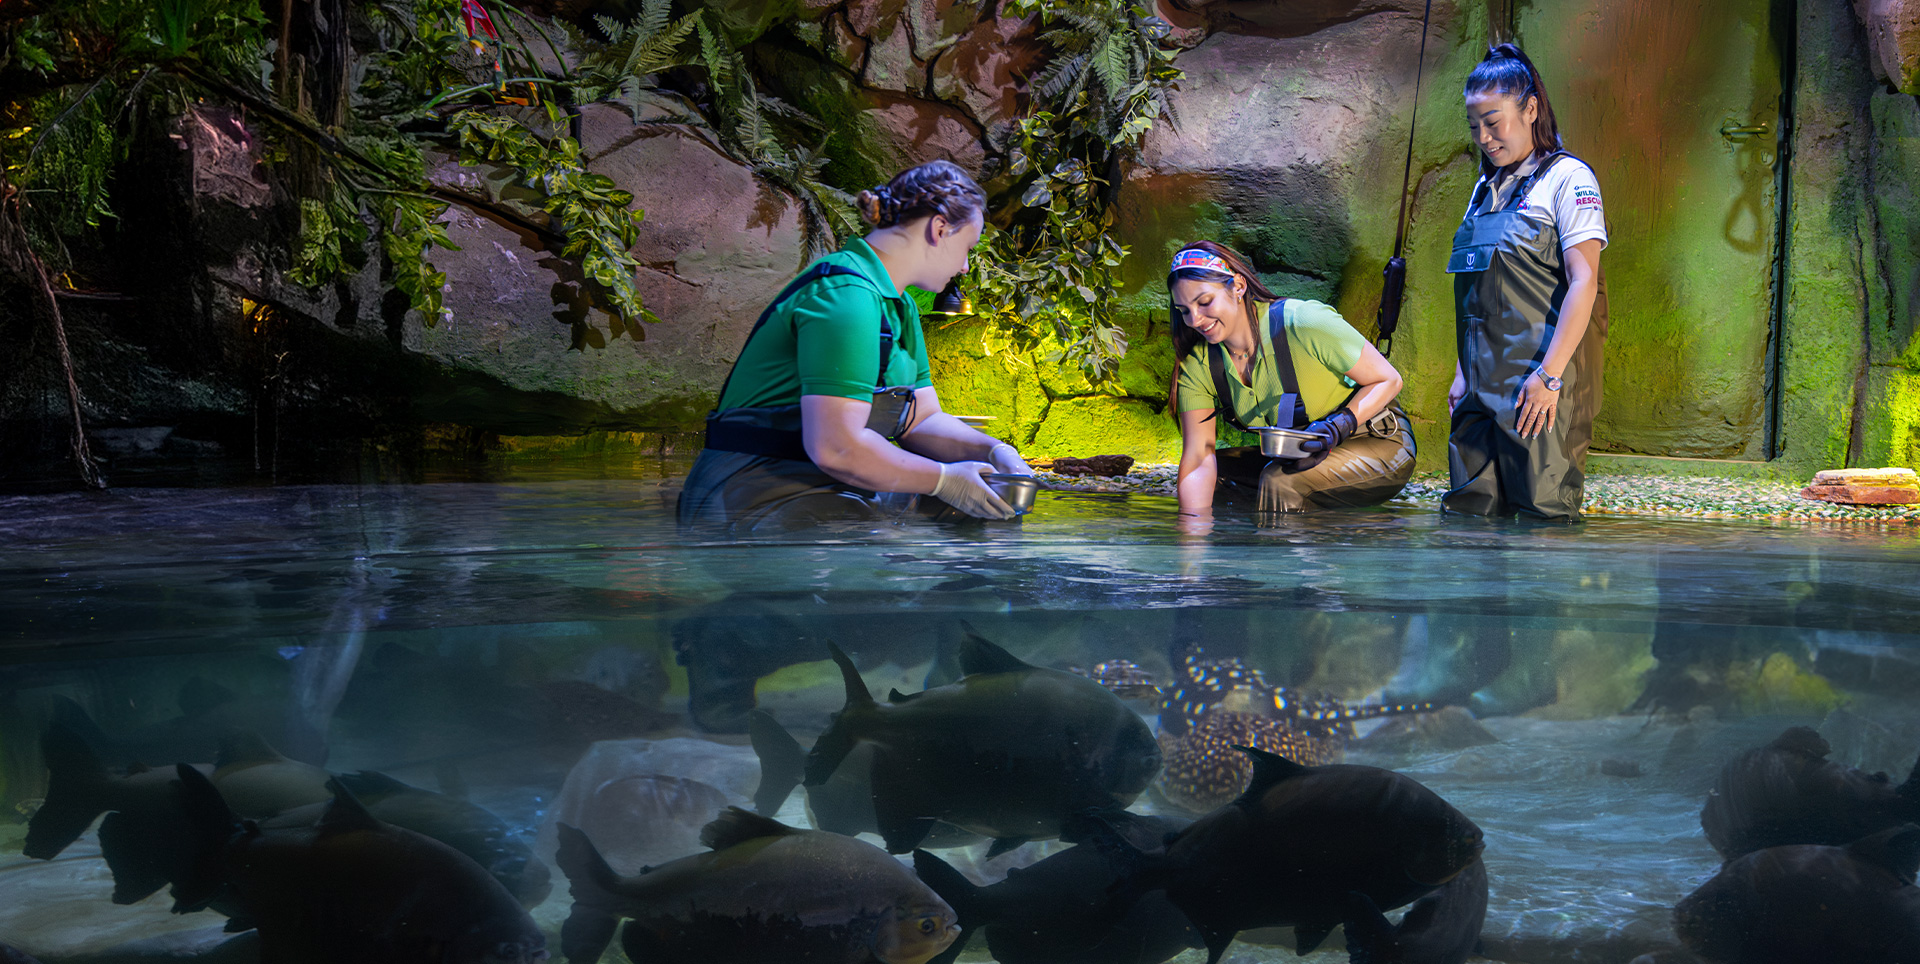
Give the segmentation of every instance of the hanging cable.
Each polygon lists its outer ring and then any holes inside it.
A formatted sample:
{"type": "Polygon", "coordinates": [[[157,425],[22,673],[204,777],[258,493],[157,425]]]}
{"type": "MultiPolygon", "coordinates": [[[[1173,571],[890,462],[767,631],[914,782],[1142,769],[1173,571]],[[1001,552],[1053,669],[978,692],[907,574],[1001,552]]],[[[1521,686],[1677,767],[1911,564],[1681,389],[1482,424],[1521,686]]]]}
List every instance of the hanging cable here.
{"type": "Polygon", "coordinates": [[[1393,253],[1383,272],[1383,288],[1376,321],[1376,337],[1383,355],[1390,354],[1394,334],[1397,329],[1405,289],[1406,265],[1403,253],[1406,232],[1408,199],[1420,92],[1424,70],[1424,58],[1429,29],[1432,0],[1426,0],[1422,23],[1420,54],[1417,64],[1413,107],[1393,253]]]}

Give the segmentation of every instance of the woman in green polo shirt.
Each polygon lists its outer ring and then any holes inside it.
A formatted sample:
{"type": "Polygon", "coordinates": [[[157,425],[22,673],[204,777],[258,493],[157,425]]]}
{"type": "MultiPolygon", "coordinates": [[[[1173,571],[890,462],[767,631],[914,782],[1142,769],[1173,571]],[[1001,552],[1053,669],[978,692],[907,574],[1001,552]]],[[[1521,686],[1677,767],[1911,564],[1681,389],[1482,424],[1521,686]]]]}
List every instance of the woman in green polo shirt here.
{"type": "Polygon", "coordinates": [[[918,309],[906,288],[939,290],[963,270],[983,228],[984,193],[961,168],[945,160],[914,167],[856,199],[872,232],[808,267],[764,312],[741,351],[708,424],[706,446],[688,476],[678,505],[681,523],[721,523],[738,529],[793,525],[828,519],[877,518],[915,500],[928,515],[953,509],[973,517],[1003,519],[1014,514],[981,476],[994,472],[1031,474],[1013,445],[982,434],[942,411],[932,381],[918,309]]]}
{"type": "Polygon", "coordinates": [[[1240,256],[1221,245],[1203,240],[1179,251],[1168,278],[1173,318],[1171,328],[1177,362],[1170,408],[1176,414],[1183,441],[1177,493],[1182,514],[1208,516],[1216,499],[1269,512],[1298,512],[1320,507],[1377,505],[1401,491],[1413,472],[1415,448],[1410,424],[1395,402],[1403,379],[1378,350],[1329,306],[1312,300],[1274,297],[1240,256]],[[1300,459],[1266,459],[1251,428],[1261,426],[1303,429],[1320,437],[1302,444],[1309,454],[1300,459]]]}

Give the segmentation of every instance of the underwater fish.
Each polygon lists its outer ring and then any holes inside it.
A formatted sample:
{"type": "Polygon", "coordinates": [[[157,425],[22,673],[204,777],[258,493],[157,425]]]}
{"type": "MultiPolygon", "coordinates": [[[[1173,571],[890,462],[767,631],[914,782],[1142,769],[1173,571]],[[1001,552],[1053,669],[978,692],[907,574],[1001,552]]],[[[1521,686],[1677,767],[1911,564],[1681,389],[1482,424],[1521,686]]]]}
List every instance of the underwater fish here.
{"type": "Polygon", "coordinates": [[[218,684],[196,676],[182,685],[176,697],[181,716],[111,734],[102,729],[78,702],[60,695],[53,698],[53,717],[84,738],[105,761],[115,765],[139,764],[161,766],[180,761],[213,759],[222,741],[241,731],[264,734],[274,745],[285,748],[292,759],[323,765],[329,753],[326,737],[287,700],[242,696],[218,684]]]}
{"type": "MultiPolygon", "coordinates": [[[[505,887],[522,906],[533,907],[545,899],[552,889],[551,872],[505,822],[488,810],[451,795],[418,788],[374,771],[360,771],[335,777],[377,820],[436,839],[474,860],[505,887]]],[[[262,829],[296,828],[315,825],[331,802],[301,806],[260,822],[262,829]]]]}
{"type": "Polygon", "coordinates": [[[281,754],[256,733],[241,731],[222,740],[210,779],[220,791],[227,805],[243,818],[260,819],[271,817],[308,804],[331,800],[335,794],[328,788],[333,776],[323,768],[291,759],[281,754]]]}
{"type": "MultiPolygon", "coordinates": [[[[808,815],[815,829],[850,835],[879,832],[869,777],[874,746],[863,742],[850,751],[826,783],[806,788],[808,815]]],[[[761,780],[754,796],[755,812],[767,817],[775,816],[805,774],[807,752],[767,711],[756,709],[747,714],[751,743],[761,763],[761,780]]],[[[937,821],[919,846],[936,849],[969,846],[983,839],[980,835],[937,821]]]]}
{"type": "Polygon", "coordinates": [[[1164,698],[1164,693],[1147,670],[1131,660],[1118,659],[1099,662],[1090,670],[1084,670],[1078,667],[1071,667],[1070,671],[1099,683],[1123,699],[1143,699],[1159,700],[1164,698]]]}
{"type": "Polygon", "coordinates": [[[1910,821],[1920,821],[1920,762],[1904,784],[1894,786],[1885,773],[1870,773],[1826,759],[1831,747],[1813,728],[1798,726],[1787,729],[1768,745],[1741,753],[1722,768],[1703,808],[1700,822],[1710,843],[1727,860],[1767,847],[1797,844],[1840,845],[1910,821]]]}
{"type": "MultiPolygon", "coordinates": [[[[31,858],[51,860],[86,832],[100,815],[111,811],[132,812],[174,808],[171,788],[177,777],[171,769],[156,771],[138,765],[123,775],[114,775],[84,737],[56,716],[41,737],[42,757],[49,771],[46,797],[29,822],[22,853],[31,858]]],[[[212,766],[201,768],[210,774],[212,766]]]]}
{"type": "Polygon", "coordinates": [[[1466,817],[1423,784],[1403,775],[1374,767],[1340,764],[1306,767],[1256,748],[1241,748],[1254,759],[1253,779],[1240,798],[1200,819],[1167,843],[1164,857],[1136,853],[1141,866],[1115,894],[1118,901],[1162,887],[1199,930],[1214,964],[1241,929],[1294,926],[1297,951],[1308,954],[1347,916],[1351,892],[1361,894],[1382,910],[1402,906],[1449,882],[1474,862],[1483,848],[1481,831],[1466,817]]]}
{"type": "Polygon", "coordinates": [[[333,784],[334,797],[317,822],[307,827],[267,829],[238,817],[225,803],[215,785],[195,769],[177,766],[181,797],[198,852],[193,874],[176,884],[174,912],[187,914],[220,901],[234,917],[227,930],[258,928],[261,964],[422,964],[532,964],[547,958],[544,937],[518,902],[483,868],[445,843],[374,819],[343,785],[333,784]]]}
{"type": "Polygon", "coordinates": [[[1920,826],[1907,824],[1875,833],[1844,846],[1790,845],[1757,850],[1725,863],[1717,874],[1674,907],[1674,930],[1686,948],[1716,964],[1801,964],[1830,961],[1851,964],[1909,964],[1920,959],[1920,887],[1915,886],[1916,864],[1920,864],[1920,826]]]}
{"type": "Polygon", "coordinates": [[[813,788],[827,783],[851,751],[863,741],[875,745],[869,771],[876,822],[890,852],[907,853],[922,843],[937,820],[995,839],[989,858],[1030,840],[1056,838],[1066,816],[1085,810],[1125,809],[1147,787],[1160,767],[1161,753],[1145,721],[1103,686],[1068,672],[1031,666],[970,631],[959,652],[963,677],[954,683],[907,695],[893,692],[885,705],[875,702],[851,660],[835,645],[828,648],[842,671],[848,701],[809,752],[804,783],[813,788]]]}
{"type": "Polygon", "coordinates": [[[570,880],[574,903],[561,932],[563,953],[571,964],[595,964],[612,940],[620,919],[629,919],[620,937],[629,959],[644,964],[780,964],[798,960],[844,964],[923,964],[951,945],[958,931],[954,911],[899,861],[867,843],[840,834],[796,829],[731,806],[703,830],[702,839],[712,850],[667,863],[640,875],[622,877],[613,872],[582,831],[560,824],[558,862],[570,880]]]}
{"type": "Polygon", "coordinates": [[[1236,747],[1251,746],[1308,766],[1340,762],[1356,720],[1428,712],[1433,704],[1350,705],[1330,696],[1305,694],[1267,682],[1258,669],[1248,667],[1238,659],[1206,659],[1191,653],[1180,663],[1183,679],[1168,693],[1161,710],[1159,741],[1165,764],[1155,788],[1172,804],[1202,814],[1233,800],[1245,789],[1252,773],[1252,761],[1236,747]]]}
{"type": "Polygon", "coordinates": [[[1446,884],[1413,902],[1397,925],[1390,924],[1370,898],[1357,892],[1350,895],[1350,906],[1344,925],[1350,964],[1462,964],[1476,952],[1488,905],[1488,879],[1484,861],[1477,859],[1446,884]]]}
{"type": "MultiPolygon", "coordinates": [[[[1115,914],[1108,894],[1131,870],[1131,862],[1110,848],[1088,843],[1067,848],[1025,868],[1014,868],[1003,881],[981,888],[941,859],[923,850],[914,852],[915,872],[957,911],[961,936],[935,964],[956,959],[972,933],[983,930],[993,959],[1001,964],[1159,964],[1187,949],[1201,946],[1200,937],[1184,914],[1159,891],[1144,894],[1121,914],[1115,914]]],[[[1183,828],[1183,822],[1123,812],[1103,816],[1102,822],[1140,851],[1151,853],[1162,849],[1166,836],[1183,828]]]]}

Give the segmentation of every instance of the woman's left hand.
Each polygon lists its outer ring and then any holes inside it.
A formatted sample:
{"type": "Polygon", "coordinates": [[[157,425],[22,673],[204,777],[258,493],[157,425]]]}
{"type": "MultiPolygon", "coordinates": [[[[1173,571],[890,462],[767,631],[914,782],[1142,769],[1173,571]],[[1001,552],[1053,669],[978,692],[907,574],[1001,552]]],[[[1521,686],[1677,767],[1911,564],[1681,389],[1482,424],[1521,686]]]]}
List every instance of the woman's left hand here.
{"type": "Polygon", "coordinates": [[[995,445],[989,454],[989,460],[999,472],[1006,474],[1023,475],[1033,475],[1031,469],[1011,443],[1002,442],[995,445]]]}
{"type": "Polygon", "coordinates": [[[1560,392],[1548,388],[1543,380],[1541,372],[1536,370],[1526,378],[1523,384],[1516,416],[1516,429],[1521,438],[1530,439],[1551,431],[1554,425],[1560,392]]]}

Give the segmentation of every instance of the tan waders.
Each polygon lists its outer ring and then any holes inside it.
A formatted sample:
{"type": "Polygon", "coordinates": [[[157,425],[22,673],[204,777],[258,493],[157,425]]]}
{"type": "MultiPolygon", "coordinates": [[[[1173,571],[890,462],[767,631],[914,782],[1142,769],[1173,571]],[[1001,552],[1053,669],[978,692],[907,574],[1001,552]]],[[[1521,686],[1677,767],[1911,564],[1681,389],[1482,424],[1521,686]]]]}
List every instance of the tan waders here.
{"type": "Polygon", "coordinates": [[[1577,520],[1582,505],[1585,458],[1601,399],[1602,348],[1608,320],[1603,278],[1586,333],[1567,365],[1553,427],[1530,440],[1520,437],[1516,423],[1523,384],[1544,360],[1569,284],[1557,226],[1528,217],[1520,203],[1533,181],[1570,155],[1555,152],[1513,189],[1514,202],[1501,210],[1476,214],[1488,185],[1478,190],[1456,235],[1447,271],[1455,275],[1456,347],[1467,392],[1453,411],[1449,444],[1450,490],[1442,501],[1447,511],[1490,516],[1522,515],[1549,520],[1577,520]]]}

